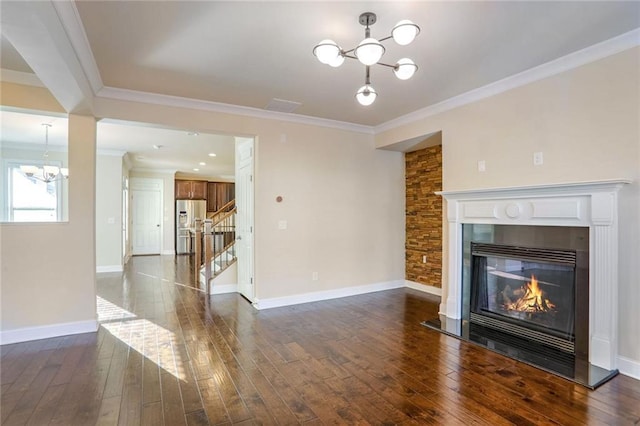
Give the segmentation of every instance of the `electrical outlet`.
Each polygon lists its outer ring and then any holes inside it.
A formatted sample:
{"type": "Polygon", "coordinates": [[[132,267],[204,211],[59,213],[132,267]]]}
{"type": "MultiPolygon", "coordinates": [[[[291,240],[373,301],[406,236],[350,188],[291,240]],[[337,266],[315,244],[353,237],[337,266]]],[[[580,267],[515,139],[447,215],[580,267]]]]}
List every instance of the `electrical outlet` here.
{"type": "Polygon", "coordinates": [[[479,172],[485,172],[486,170],[486,164],[485,160],[479,160],[477,163],[477,167],[479,172]]]}
{"type": "Polygon", "coordinates": [[[312,272],[312,279],[313,281],[317,281],[318,279],[318,272],[312,272]]]}
{"type": "Polygon", "coordinates": [[[285,220],[280,220],[278,223],[278,229],[281,230],[286,230],[287,228],[287,221],[285,220]]]}
{"type": "Polygon", "coordinates": [[[427,263],[427,256],[425,255],[422,256],[422,261],[423,263],[427,263]]]}

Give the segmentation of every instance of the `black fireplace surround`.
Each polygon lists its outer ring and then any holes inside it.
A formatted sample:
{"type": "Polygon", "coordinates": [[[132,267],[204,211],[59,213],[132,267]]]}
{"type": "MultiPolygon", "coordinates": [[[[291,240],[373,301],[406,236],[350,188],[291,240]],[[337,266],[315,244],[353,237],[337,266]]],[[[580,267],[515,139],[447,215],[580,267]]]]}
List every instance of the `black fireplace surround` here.
{"type": "Polygon", "coordinates": [[[556,227],[548,226],[463,224],[462,317],[460,321],[447,319],[447,325],[436,319],[423,322],[428,326],[562,376],[592,388],[602,384],[617,373],[589,365],[589,229],[585,227],[556,227]]]}

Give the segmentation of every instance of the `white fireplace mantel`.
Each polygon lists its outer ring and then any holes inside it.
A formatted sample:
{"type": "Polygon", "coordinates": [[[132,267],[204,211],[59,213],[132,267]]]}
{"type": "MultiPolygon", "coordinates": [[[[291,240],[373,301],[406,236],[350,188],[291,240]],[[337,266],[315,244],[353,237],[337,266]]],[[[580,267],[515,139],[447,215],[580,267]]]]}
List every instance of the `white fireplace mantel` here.
{"type": "Polygon", "coordinates": [[[449,226],[448,282],[446,283],[447,299],[440,304],[440,313],[452,319],[460,319],[462,315],[462,224],[483,224],[549,226],[580,226],[589,227],[589,243],[590,247],[589,264],[589,334],[589,359],[591,364],[610,370],[616,369],[617,346],[618,264],[618,193],[622,186],[632,181],[623,179],[599,181],[473,190],[436,192],[447,200],[447,215],[449,226]]]}

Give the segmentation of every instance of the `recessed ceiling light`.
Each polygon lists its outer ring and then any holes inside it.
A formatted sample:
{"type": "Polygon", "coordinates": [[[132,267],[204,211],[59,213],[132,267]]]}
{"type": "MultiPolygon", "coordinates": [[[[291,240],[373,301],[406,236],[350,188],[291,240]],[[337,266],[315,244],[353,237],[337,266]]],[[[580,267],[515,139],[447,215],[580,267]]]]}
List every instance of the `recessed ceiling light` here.
{"type": "Polygon", "coordinates": [[[205,166],[207,164],[204,162],[199,162],[200,167],[201,166],[205,166]]]}
{"type": "Polygon", "coordinates": [[[193,171],[197,171],[195,172],[199,171],[199,168],[193,168],[193,171]]]}
{"type": "Polygon", "coordinates": [[[153,146],[154,149],[158,150],[164,147],[162,146],[164,145],[159,145],[155,144],[153,146]]]}
{"type": "Polygon", "coordinates": [[[190,136],[198,136],[199,134],[199,133],[195,131],[191,131],[187,133],[190,136]]]}
{"type": "Polygon", "coordinates": [[[216,154],[214,153],[209,153],[208,156],[211,157],[216,157],[216,154]]]}

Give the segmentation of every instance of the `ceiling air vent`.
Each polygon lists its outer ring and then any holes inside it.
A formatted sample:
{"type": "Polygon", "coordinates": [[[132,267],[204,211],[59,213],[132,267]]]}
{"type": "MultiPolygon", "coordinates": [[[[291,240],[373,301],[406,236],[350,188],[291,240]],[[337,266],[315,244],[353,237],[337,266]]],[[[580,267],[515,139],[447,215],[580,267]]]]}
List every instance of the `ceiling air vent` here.
{"type": "Polygon", "coordinates": [[[294,111],[303,104],[302,103],[273,98],[267,105],[265,108],[267,110],[279,112],[290,113],[294,111]]]}

